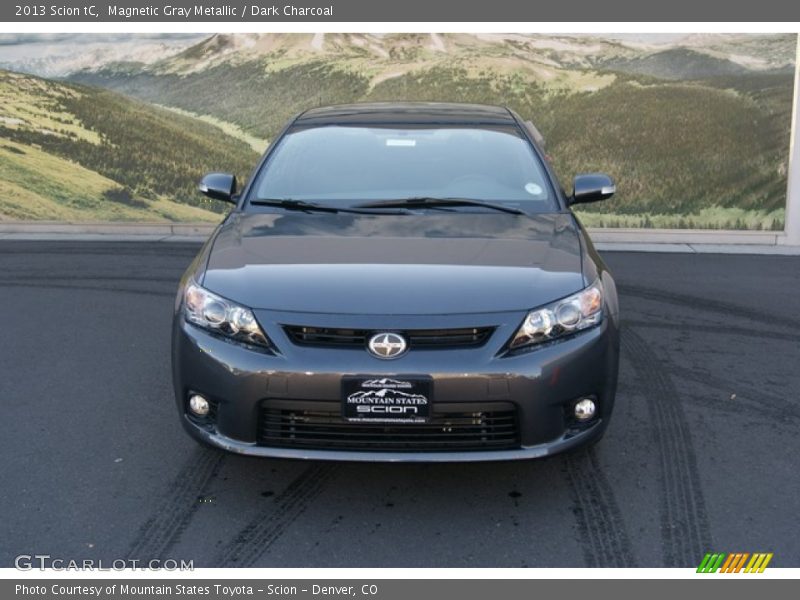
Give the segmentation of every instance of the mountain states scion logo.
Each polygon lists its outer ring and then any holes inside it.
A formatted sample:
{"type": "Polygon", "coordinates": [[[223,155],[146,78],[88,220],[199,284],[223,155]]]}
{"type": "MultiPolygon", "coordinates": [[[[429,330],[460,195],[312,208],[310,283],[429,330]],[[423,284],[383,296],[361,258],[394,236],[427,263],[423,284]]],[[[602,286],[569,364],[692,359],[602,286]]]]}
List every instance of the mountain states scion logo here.
{"type": "Polygon", "coordinates": [[[427,405],[428,400],[424,395],[403,392],[398,390],[388,389],[383,389],[377,390],[369,390],[356,392],[347,396],[347,402],[351,404],[369,404],[392,405],[427,405]]]}

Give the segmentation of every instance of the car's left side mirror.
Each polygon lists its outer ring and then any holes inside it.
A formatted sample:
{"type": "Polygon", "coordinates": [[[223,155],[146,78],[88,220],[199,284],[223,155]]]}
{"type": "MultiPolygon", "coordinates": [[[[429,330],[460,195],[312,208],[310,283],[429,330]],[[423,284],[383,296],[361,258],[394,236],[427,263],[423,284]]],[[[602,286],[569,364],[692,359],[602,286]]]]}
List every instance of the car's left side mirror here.
{"type": "Polygon", "coordinates": [[[616,191],[615,183],[611,177],[602,173],[593,173],[591,174],[583,174],[577,175],[574,179],[573,188],[573,192],[569,200],[570,205],[595,202],[605,200],[613,196],[616,191]]]}
{"type": "Polygon", "coordinates": [[[235,203],[236,201],[235,197],[237,189],[237,181],[235,175],[224,173],[209,173],[203,177],[198,187],[199,191],[210,198],[226,202],[235,203]]]}

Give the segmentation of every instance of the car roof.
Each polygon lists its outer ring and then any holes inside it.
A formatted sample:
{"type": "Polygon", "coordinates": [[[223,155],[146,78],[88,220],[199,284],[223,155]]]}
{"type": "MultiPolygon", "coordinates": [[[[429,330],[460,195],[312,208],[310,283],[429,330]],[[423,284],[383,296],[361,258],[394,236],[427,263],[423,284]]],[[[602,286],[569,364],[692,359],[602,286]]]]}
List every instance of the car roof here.
{"type": "Polygon", "coordinates": [[[310,109],[299,115],[294,124],[302,125],[387,124],[479,124],[506,125],[515,123],[514,117],[507,108],[480,104],[421,102],[406,103],[375,102],[335,105],[310,109]]]}

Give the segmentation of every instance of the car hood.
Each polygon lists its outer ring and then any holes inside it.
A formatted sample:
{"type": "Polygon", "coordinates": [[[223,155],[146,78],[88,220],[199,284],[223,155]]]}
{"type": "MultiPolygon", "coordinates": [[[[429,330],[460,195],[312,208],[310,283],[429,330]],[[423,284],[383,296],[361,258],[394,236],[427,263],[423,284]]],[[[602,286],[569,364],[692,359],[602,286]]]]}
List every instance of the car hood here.
{"type": "Polygon", "coordinates": [[[477,213],[429,213],[422,214],[382,215],[323,214],[233,214],[217,233],[202,282],[207,289],[252,308],[322,313],[359,314],[445,314],[512,311],[532,308],[570,294],[583,288],[579,234],[569,214],[516,215],[477,213]]]}

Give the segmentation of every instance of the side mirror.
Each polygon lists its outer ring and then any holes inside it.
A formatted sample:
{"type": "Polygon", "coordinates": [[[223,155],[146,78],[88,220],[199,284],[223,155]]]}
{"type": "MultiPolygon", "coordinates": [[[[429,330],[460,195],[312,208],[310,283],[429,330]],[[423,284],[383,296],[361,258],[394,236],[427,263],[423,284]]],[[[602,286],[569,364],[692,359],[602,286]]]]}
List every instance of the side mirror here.
{"type": "Polygon", "coordinates": [[[572,196],[569,200],[570,205],[595,202],[605,200],[613,196],[616,191],[616,187],[612,178],[606,174],[598,173],[584,174],[577,175],[574,179],[572,196]]]}
{"type": "Polygon", "coordinates": [[[209,173],[203,177],[198,187],[199,191],[210,198],[226,202],[235,203],[234,196],[237,190],[237,181],[235,175],[224,173],[209,173]]]}

